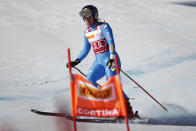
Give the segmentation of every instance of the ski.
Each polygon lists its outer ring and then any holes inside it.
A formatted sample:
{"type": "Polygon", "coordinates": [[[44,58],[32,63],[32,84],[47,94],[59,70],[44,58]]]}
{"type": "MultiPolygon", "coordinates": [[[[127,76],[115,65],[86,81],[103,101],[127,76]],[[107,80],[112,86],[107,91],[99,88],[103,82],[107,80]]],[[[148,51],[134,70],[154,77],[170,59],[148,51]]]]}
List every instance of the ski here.
{"type": "MultiPolygon", "coordinates": [[[[78,122],[82,122],[97,123],[121,123],[125,120],[123,119],[118,119],[114,117],[102,118],[94,118],[84,117],[76,116],[76,121],[78,122]]],[[[32,112],[39,115],[50,116],[62,117],[67,119],[73,121],[73,116],[70,114],[61,113],[47,112],[37,110],[33,109],[31,109],[31,113],[32,112]]]]}
{"type": "Polygon", "coordinates": [[[70,114],[59,113],[49,112],[40,111],[35,109],[31,109],[31,112],[41,115],[50,116],[65,117],[67,119],[73,120],[72,119],[72,115],[70,114]]]}

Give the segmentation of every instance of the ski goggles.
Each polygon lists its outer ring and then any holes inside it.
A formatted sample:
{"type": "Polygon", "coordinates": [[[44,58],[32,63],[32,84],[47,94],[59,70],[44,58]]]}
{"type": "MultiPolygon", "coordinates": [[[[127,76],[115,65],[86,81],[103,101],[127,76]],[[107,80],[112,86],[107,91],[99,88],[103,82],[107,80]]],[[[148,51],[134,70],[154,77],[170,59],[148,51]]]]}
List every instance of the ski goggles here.
{"type": "Polygon", "coordinates": [[[92,14],[91,10],[81,10],[79,13],[79,14],[82,18],[86,17],[87,18],[91,16],[92,14]]]}

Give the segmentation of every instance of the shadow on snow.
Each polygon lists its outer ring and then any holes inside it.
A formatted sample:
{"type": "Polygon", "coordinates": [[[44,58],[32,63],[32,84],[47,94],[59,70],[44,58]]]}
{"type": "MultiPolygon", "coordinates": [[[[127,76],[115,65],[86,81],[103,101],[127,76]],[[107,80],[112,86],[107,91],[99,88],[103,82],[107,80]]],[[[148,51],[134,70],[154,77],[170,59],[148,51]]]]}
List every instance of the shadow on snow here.
{"type": "Polygon", "coordinates": [[[173,4],[183,5],[184,6],[196,7],[196,1],[189,1],[187,2],[173,2],[173,4]]]}

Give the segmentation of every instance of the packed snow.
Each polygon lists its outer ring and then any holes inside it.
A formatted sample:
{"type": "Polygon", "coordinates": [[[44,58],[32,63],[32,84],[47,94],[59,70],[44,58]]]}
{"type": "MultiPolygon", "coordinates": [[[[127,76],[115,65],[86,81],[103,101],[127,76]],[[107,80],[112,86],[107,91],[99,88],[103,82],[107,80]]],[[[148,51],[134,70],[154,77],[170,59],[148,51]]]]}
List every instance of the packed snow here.
{"type": "MultiPolygon", "coordinates": [[[[72,130],[72,122],[61,118],[47,117],[36,115],[29,111],[33,108],[45,111],[64,112],[71,113],[69,80],[68,71],[65,65],[67,61],[67,48],[71,48],[71,58],[75,59],[83,47],[83,33],[86,27],[85,23],[78,14],[82,7],[88,4],[92,4],[98,7],[99,13],[99,17],[104,21],[108,22],[112,28],[117,50],[120,56],[123,70],[139,83],[153,96],[169,110],[165,111],[138,87],[121,73],[124,92],[131,98],[131,102],[134,111],[138,110],[141,117],[146,118],[152,118],[145,121],[132,123],[129,126],[132,131],[192,131],[196,131],[196,106],[195,102],[196,82],[196,16],[196,1],[176,0],[114,0],[98,0],[100,1],[86,0],[80,1],[72,0],[0,0],[0,104],[0,131],[53,131],[72,130]]],[[[126,130],[125,124],[107,124],[77,123],[78,130],[83,131],[97,131],[101,130],[106,131],[111,130],[115,131],[126,130]]],[[[87,73],[95,58],[92,50],[86,59],[76,67],[87,73]]],[[[104,77],[99,83],[103,84],[106,81],[104,77]]],[[[74,68],[73,73],[78,73],[74,68]]]]}

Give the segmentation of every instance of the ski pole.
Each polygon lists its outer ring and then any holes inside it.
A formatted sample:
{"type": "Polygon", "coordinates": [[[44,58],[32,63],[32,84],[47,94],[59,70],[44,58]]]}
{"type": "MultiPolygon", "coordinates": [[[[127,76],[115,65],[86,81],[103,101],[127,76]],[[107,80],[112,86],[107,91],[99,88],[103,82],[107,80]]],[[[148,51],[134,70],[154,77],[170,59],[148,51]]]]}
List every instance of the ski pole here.
{"type": "Polygon", "coordinates": [[[132,81],[139,87],[147,94],[157,103],[166,111],[168,111],[168,109],[161,104],[151,95],[140,85],[126,73],[122,70],[119,70],[132,81]]]}
{"type": "Polygon", "coordinates": [[[81,71],[81,70],[76,67],[72,67],[75,69],[79,72],[84,76],[86,77],[88,76],[81,71]]]}
{"type": "MultiPolygon", "coordinates": [[[[86,77],[88,76],[81,71],[81,70],[76,67],[72,67],[75,69],[79,72],[84,76],[86,77]]],[[[100,87],[102,86],[97,83],[96,84],[100,87]]]]}

